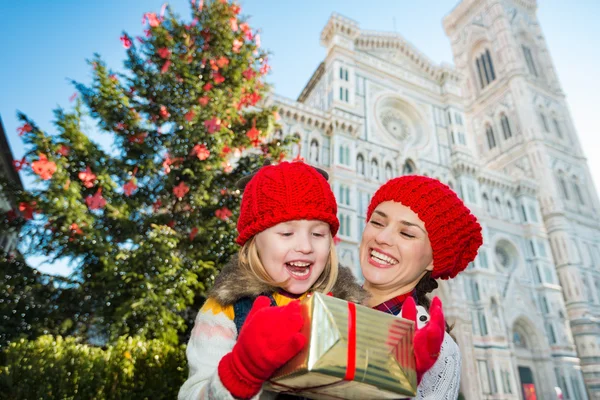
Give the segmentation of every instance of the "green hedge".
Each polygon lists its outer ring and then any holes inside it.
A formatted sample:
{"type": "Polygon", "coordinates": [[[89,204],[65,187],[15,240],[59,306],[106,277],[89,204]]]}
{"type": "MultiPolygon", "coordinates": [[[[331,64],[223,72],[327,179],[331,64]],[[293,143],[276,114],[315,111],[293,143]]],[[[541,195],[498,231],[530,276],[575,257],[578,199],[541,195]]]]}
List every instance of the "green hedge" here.
{"type": "Polygon", "coordinates": [[[156,340],[149,341],[136,338],[121,338],[116,344],[103,348],[77,343],[76,339],[48,336],[43,336],[33,341],[21,340],[11,344],[2,351],[0,367],[0,399],[174,399],[187,374],[187,369],[184,346],[172,346],[156,340]]]}

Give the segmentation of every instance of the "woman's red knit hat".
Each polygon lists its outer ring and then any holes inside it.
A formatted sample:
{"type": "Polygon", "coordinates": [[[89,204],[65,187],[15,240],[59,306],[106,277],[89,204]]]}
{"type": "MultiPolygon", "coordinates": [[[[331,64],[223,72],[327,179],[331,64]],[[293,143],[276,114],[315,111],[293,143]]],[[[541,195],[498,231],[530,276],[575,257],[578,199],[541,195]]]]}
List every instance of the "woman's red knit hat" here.
{"type": "Polygon", "coordinates": [[[245,186],[241,203],[240,214],[237,225],[238,235],[236,242],[241,245],[245,244],[251,237],[265,230],[282,222],[297,220],[319,220],[329,224],[332,236],[336,235],[339,228],[339,221],[337,217],[337,206],[335,197],[325,176],[315,168],[302,162],[283,162],[277,165],[268,165],[261,167],[245,186]]]}
{"type": "Polygon", "coordinates": [[[395,178],[387,182],[375,193],[368,208],[367,217],[368,221],[376,207],[381,203],[387,201],[394,201],[410,208],[424,223],[433,250],[433,278],[448,279],[453,278],[462,271],[475,259],[479,248],[483,242],[481,227],[476,218],[451,188],[437,180],[422,176],[410,175],[395,178]]]}

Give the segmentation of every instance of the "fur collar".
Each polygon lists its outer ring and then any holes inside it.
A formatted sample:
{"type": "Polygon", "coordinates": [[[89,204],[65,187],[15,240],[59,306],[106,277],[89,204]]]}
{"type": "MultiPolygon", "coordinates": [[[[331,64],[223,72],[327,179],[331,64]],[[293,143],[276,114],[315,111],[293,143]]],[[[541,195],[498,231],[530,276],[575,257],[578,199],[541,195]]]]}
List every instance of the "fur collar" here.
{"type": "MultiPolygon", "coordinates": [[[[238,256],[234,255],[226,265],[222,269],[216,279],[213,287],[209,293],[209,297],[213,298],[223,306],[228,306],[233,304],[240,299],[246,297],[256,297],[262,294],[268,294],[273,293],[275,289],[271,286],[261,282],[253,276],[242,271],[238,266],[238,256]]],[[[333,296],[353,303],[363,304],[369,295],[357,282],[350,269],[340,265],[339,269],[338,278],[332,290],[333,296]]]]}

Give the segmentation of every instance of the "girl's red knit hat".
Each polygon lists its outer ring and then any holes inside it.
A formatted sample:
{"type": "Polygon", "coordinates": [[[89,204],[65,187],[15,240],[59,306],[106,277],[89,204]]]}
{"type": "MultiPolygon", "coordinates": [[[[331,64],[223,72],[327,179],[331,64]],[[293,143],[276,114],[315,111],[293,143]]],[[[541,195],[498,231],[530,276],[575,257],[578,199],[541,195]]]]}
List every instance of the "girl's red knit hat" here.
{"type": "Polygon", "coordinates": [[[335,197],[327,180],[316,168],[302,162],[283,162],[277,165],[266,165],[259,169],[246,185],[243,192],[237,228],[239,234],[236,240],[238,244],[243,245],[253,236],[265,230],[282,222],[297,220],[319,220],[329,224],[332,236],[335,236],[339,228],[339,222],[337,216],[337,206],[335,197]]]}
{"type": "Polygon", "coordinates": [[[381,203],[387,201],[394,201],[410,208],[424,223],[433,250],[433,278],[448,279],[453,278],[462,271],[475,259],[479,248],[483,242],[481,227],[476,218],[451,188],[437,180],[422,176],[410,175],[392,179],[383,185],[375,194],[372,199],[367,212],[368,222],[374,210],[381,203]]]}

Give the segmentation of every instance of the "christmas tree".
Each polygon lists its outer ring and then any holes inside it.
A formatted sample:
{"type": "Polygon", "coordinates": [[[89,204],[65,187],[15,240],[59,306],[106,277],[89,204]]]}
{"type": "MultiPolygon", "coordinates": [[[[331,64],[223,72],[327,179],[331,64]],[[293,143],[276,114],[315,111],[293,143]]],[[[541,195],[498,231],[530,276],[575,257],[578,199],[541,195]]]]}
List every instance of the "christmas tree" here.
{"type": "MultiPolygon", "coordinates": [[[[33,189],[22,191],[5,184],[5,190],[17,203],[19,208],[6,214],[4,227],[18,231],[21,237],[26,238],[32,254],[71,258],[76,265],[71,281],[69,300],[80,311],[73,313],[81,326],[78,332],[106,342],[126,334],[176,343],[195,314],[216,273],[235,251],[235,223],[240,197],[234,182],[261,166],[266,158],[281,160],[291,140],[275,134],[277,111],[263,102],[269,89],[263,80],[269,69],[266,52],[260,48],[260,36],[240,13],[240,6],[224,0],[191,1],[192,17],[185,22],[167,9],[144,15],[145,34],[134,38],[124,32],[120,40],[127,51],[124,73],[113,73],[97,54],[90,62],[94,77],[90,85],[75,83],[79,95],[73,110],[56,110],[56,132],[49,134],[22,113],[19,132],[27,147],[25,158],[15,162],[15,168],[33,176],[37,183],[33,189]],[[91,118],[99,130],[115,138],[110,152],[91,140],[86,122],[91,118]]],[[[10,258],[2,264],[5,271],[16,264],[10,258]]]]}

